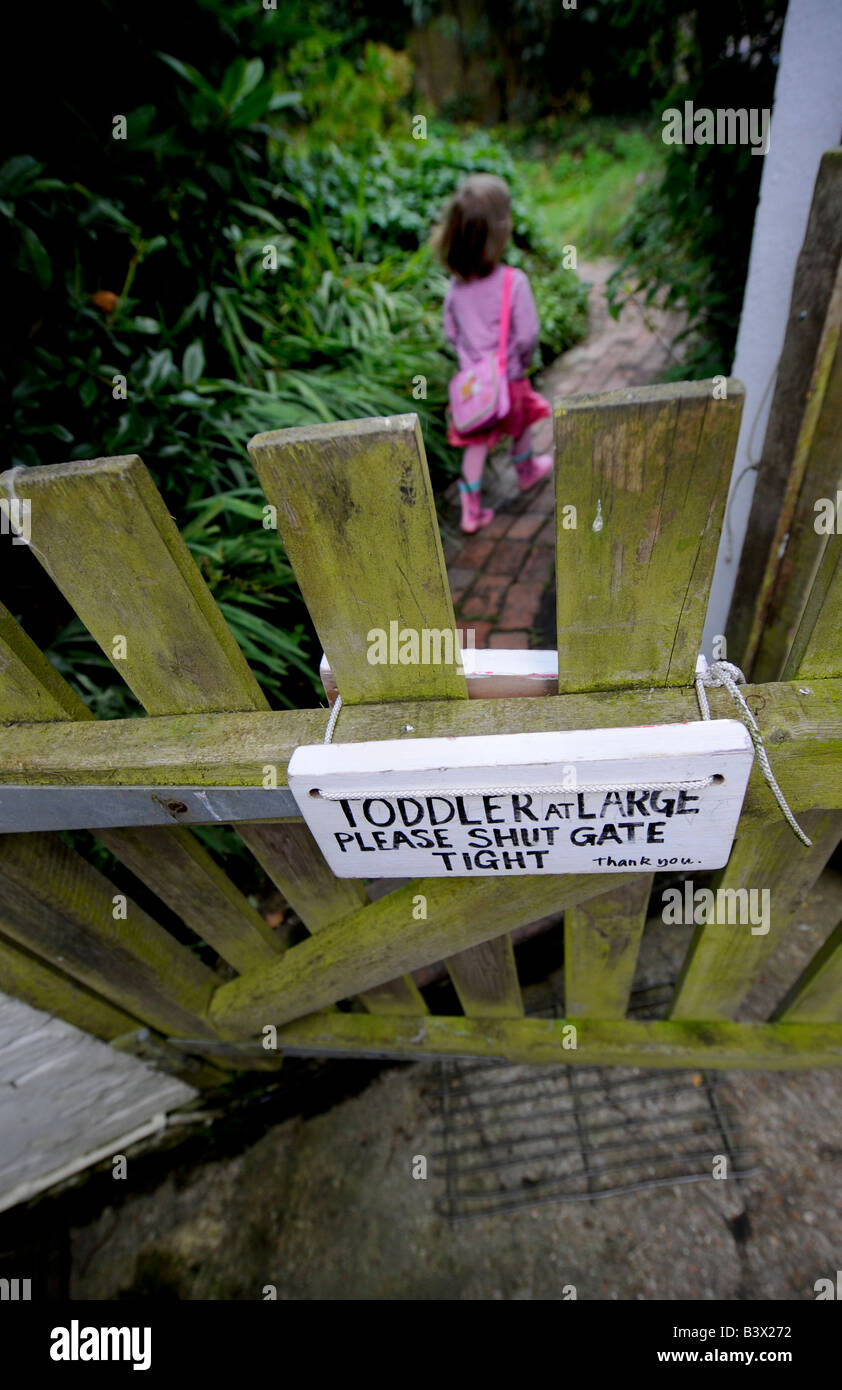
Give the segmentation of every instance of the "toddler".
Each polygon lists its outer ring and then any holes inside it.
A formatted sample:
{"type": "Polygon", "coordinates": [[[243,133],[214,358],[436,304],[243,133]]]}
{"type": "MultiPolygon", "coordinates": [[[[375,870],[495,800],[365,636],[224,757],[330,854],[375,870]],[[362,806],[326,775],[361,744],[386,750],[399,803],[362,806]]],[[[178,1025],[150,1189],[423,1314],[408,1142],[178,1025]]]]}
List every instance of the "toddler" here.
{"type": "MultiPolygon", "coordinates": [[[[433,239],[437,252],[453,276],[444,303],[444,333],[457,350],[461,370],[498,350],[504,267],[501,259],[512,232],[510,195],[504,180],[489,174],[474,174],[465,179],[451,199],[433,239]]],[[[512,439],[510,459],[515,466],[521,491],[531,488],[552,470],[552,456],[532,454],[530,428],[535,421],[551,416],[551,405],[531,388],[526,373],[538,341],[539,322],[528,278],[522,270],[513,269],[507,363],[511,407],[506,417],[491,427],[461,435],[450,421],[447,442],[464,448],[460,489],[462,531],[470,534],[489,524],[495,512],[481,505],[481,479],[488,450],[506,435],[512,439]]]]}

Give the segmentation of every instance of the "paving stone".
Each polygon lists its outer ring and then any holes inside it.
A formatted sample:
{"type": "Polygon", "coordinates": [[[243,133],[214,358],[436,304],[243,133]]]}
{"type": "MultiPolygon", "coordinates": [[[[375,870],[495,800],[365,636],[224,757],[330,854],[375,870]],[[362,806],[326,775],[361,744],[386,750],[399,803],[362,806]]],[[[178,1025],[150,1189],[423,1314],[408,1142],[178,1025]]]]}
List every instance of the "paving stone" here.
{"type": "Polygon", "coordinates": [[[519,649],[528,649],[530,645],[528,631],[495,631],[490,634],[488,641],[488,648],[519,649]]]}
{"type": "Polygon", "coordinates": [[[452,593],[455,595],[456,591],[464,592],[470,586],[474,579],[477,571],[472,567],[455,567],[448,567],[448,577],[452,593]]]}
{"type": "Polygon", "coordinates": [[[528,539],[536,534],[546,520],[545,514],[529,512],[516,518],[509,529],[508,536],[510,540],[528,539]]]}
{"type": "Polygon", "coordinates": [[[537,583],[527,583],[518,581],[511,586],[507,593],[504,607],[497,624],[498,629],[527,629],[532,627],[537,616],[544,585],[537,583]]]}
{"type": "Polygon", "coordinates": [[[504,574],[510,577],[516,576],[525,561],[530,544],[526,541],[512,541],[505,539],[495,545],[485,567],[488,574],[504,574]]]}
{"type": "Polygon", "coordinates": [[[484,528],[482,534],[488,538],[499,539],[506,534],[512,522],[512,516],[504,512],[498,512],[488,526],[484,528]]]}
{"type": "Polygon", "coordinates": [[[460,607],[460,618],[492,618],[499,610],[500,604],[480,594],[473,592],[460,607]]]}
{"type": "Polygon", "coordinates": [[[488,637],[492,627],[492,623],[488,621],[472,621],[468,622],[459,620],[456,624],[456,630],[462,634],[462,642],[463,648],[471,645],[465,635],[468,631],[473,633],[472,645],[477,649],[482,649],[486,647],[488,637]]]}
{"type": "Polygon", "coordinates": [[[511,576],[494,574],[484,572],[477,578],[474,593],[483,596],[487,601],[495,603],[495,611],[501,606],[506,591],[511,581],[511,576]]]}
{"type": "MultiPolygon", "coordinates": [[[[490,454],[483,481],[483,501],[497,512],[491,524],[471,538],[449,537],[444,546],[452,591],[460,609],[460,619],[472,621],[478,645],[488,640],[495,646],[513,645],[515,637],[526,642],[537,615],[540,595],[553,578],[555,537],[555,489],[552,475],[539,488],[520,493],[515,472],[508,459],[508,446],[500,446],[490,454]],[[501,614],[496,624],[487,620],[501,614]]],[[[612,261],[580,262],[579,277],[589,284],[589,332],[586,340],[566,353],[539,377],[536,388],[549,400],[647,383],[661,376],[666,366],[680,359],[669,346],[685,323],[682,314],[629,299],[616,320],[610,315],[604,289],[616,265],[612,261]]],[[[543,420],[533,430],[533,449],[544,453],[552,447],[552,420],[543,420]]]]}
{"type": "Polygon", "coordinates": [[[481,569],[495,548],[494,540],[485,538],[483,530],[469,537],[456,558],[456,566],[475,569],[481,569]]]}

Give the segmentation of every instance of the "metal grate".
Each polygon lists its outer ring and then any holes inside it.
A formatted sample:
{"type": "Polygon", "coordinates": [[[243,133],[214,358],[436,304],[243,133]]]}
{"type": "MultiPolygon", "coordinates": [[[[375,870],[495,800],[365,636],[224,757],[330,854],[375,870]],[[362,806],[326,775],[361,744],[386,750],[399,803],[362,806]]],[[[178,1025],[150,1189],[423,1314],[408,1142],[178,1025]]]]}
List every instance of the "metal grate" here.
{"type": "MultiPolygon", "coordinates": [[[[594,1200],[647,1188],[713,1179],[713,1156],[724,1155],[729,1179],[746,1178],[759,1171],[753,1152],[742,1143],[724,1084],[715,1073],[572,1066],[545,1067],[449,1059],[439,1065],[438,1107],[441,1148],[434,1156],[435,1171],[444,1174],[445,1193],[436,1199],[436,1210],[453,1222],[540,1204],[594,1200]]],[[[657,1007],[659,1000],[635,1000],[640,1013],[657,1007]]]]}

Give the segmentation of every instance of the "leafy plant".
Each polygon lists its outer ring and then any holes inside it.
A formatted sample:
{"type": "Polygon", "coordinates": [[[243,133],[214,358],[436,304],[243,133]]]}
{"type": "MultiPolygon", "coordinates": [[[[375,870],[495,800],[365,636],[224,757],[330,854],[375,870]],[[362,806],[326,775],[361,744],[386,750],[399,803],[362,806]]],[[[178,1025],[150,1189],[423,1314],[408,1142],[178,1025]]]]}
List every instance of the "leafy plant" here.
{"type": "MultiPolygon", "coordinates": [[[[460,461],[445,439],[444,408],[453,362],[441,333],[441,305],[446,283],[426,244],[432,216],[465,172],[485,168],[512,181],[517,214],[511,259],[531,273],[544,317],[542,361],[568,345],[583,328],[584,293],[525,205],[512,160],[500,138],[431,126],[427,141],[413,141],[400,103],[408,88],[408,61],[377,42],[352,46],[298,0],[275,12],[202,0],[188,49],[144,18],[140,40],[131,39],[113,0],[81,0],[114,65],[137,56],[141,76],[120,90],[126,141],[96,135],[105,120],[97,92],[83,87],[73,100],[89,103],[34,125],[33,148],[0,168],[0,248],[13,271],[7,336],[0,346],[3,440],[8,463],[25,466],[124,453],[142,454],[220,607],[273,705],[308,704],[319,699],[317,642],[277,532],[264,528],[261,496],[245,454],[251,434],[308,423],[416,411],[421,420],[435,484],[448,480],[460,461]]],[[[90,637],[56,600],[48,580],[38,572],[17,613],[56,611],[46,644],[53,659],[100,716],[132,715],[139,707],[90,637]]]]}
{"type": "MultiPolygon", "coordinates": [[[[688,322],[682,337],[685,352],[670,375],[705,377],[730,371],[746,278],[762,164],[747,145],[725,146],[695,144],[668,146],[663,176],[657,185],[643,188],[615,245],[622,259],[607,289],[615,316],[630,295],[685,308],[688,322]]],[[[687,32],[683,60],[686,77],[666,96],[663,106],[682,109],[685,101],[710,109],[744,108],[762,110],[772,108],[777,57],[787,0],[744,0],[732,7],[697,12],[695,26],[687,32]]]]}

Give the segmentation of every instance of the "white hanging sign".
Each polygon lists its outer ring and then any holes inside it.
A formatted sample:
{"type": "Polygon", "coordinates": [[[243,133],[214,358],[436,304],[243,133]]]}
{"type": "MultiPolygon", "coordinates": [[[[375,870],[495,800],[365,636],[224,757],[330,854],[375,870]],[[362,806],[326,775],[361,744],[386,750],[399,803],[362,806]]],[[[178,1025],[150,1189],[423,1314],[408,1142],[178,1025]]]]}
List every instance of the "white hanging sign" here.
{"type": "Polygon", "coordinates": [[[457,877],[716,869],[728,861],[754,756],[750,735],[739,720],[716,720],[648,727],[301,746],[294,751],[288,767],[288,785],[328,864],[338,877],[457,877]]]}

